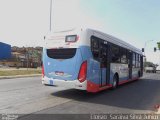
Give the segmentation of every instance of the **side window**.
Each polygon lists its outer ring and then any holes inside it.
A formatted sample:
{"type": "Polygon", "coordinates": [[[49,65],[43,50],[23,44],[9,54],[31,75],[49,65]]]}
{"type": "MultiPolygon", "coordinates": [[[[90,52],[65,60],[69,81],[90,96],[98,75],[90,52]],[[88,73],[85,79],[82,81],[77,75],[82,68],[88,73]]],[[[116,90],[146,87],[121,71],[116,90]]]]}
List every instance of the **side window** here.
{"type": "Polygon", "coordinates": [[[127,54],[126,49],[122,48],[121,49],[121,63],[125,63],[123,64],[127,63],[127,54]]]}
{"type": "Polygon", "coordinates": [[[139,63],[141,60],[141,56],[139,54],[139,63]]]}
{"type": "Polygon", "coordinates": [[[133,60],[132,64],[134,68],[135,66],[136,61],[135,58],[135,53],[133,53],[132,57],[134,58],[132,58],[133,60]]]}
{"type": "Polygon", "coordinates": [[[138,53],[138,60],[137,58],[138,64],[138,68],[140,68],[140,55],[138,53]]]}
{"type": "Polygon", "coordinates": [[[98,38],[92,37],[91,40],[91,47],[92,53],[94,58],[97,59],[99,56],[99,42],[98,38]]]}
{"type": "Polygon", "coordinates": [[[107,45],[104,44],[104,40],[100,40],[99,46],[100,50],[99,49],[100,55],[98,55],[102,58],[106,58],[107,56],[107,45]]]}
{"type": "Polygon", "coordinates": [[[136,56],[135,61],[135,67],[138,68],[140,67],[140,55],[136,53],[135,56],[136,54],[135,58],[136,56]]]}
{"type": "Polygon", "coordinates": [[[139,57],[137,53],[136,56],[136,67],[139,67],[139,63],[138,59],[139,57]]]}
{"type": "Polygon", "coordinates": [[[130,63],[130,61],[131,51],[127,50],[127,61],[129,65],[130,63]]]}
{"type": "Polygon", "coordinates": [[[113,45],[111,46],[111,50],[112,56],[111,54],[112,58],[111,58],[113,63],[119,63],[120,61],[120,54],[119,47],[115,45],[113,45]]]}

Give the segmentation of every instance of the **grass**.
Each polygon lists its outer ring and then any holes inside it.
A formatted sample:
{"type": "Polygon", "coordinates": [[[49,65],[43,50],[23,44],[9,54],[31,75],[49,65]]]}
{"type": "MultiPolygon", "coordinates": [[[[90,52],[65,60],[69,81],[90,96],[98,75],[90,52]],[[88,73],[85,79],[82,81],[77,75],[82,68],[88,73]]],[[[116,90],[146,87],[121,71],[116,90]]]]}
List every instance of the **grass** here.
{"type": "Polygon", "coordinates": [[[41,70],[8,70],[6,71],[0,70],[0,76],[9,76],[20,75],[24,75],[37,74],[41,74],[41,70]]]}

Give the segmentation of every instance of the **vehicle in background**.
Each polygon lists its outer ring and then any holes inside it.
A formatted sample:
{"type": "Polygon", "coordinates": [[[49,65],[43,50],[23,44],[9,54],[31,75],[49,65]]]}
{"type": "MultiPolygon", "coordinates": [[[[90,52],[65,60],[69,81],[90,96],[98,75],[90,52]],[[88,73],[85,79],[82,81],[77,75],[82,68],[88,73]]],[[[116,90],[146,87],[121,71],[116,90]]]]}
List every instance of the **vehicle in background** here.
{"type": "Polygon", "coordinates": [[[156,73],[156,67],[154,66],[148,66],[146,67],[145,68],[145,72],[148,73],[156,73]]]}

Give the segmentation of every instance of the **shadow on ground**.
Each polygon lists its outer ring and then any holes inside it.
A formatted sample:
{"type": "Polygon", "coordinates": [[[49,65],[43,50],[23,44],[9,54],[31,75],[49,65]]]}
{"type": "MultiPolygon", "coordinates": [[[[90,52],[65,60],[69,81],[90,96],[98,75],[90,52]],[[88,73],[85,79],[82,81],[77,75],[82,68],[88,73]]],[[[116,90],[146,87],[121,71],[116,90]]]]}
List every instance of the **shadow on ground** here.
{"type": "Polygon", "coordinates": [[[144,79],[140,79],[140,80],[128,83],[124,85],[119,86],[116,90],[107,90],[94,94],[96,93],[86,93],[88,92],[73,89],[62,91],[56,92],[51,94],[51,95],[59,97],[72,99],[77,101],[84,102],[99,104],[113,106],[123,108],[125,108],[137,110],[154,110],[154,105],[158,103],[159,102],[160,104],[160,80],[144,79]]]}

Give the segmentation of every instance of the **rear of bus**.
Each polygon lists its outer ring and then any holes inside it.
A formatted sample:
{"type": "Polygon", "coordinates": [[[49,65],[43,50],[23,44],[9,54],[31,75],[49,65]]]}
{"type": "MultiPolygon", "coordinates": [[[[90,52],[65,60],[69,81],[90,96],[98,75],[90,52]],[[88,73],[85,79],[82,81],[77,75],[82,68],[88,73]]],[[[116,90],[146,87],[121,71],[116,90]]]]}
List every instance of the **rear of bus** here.
{"type": "Polygon", "coordinates": [[[56,33],[46,36],[45,41],[46,43],[43,49],[43,54],[42,79],[42,83],[46,85],[60,86],[62,87],[79,89],[84,90],[88,89],[87,88],[87,84],[86,80],[87,74],[87,60],[91,55],[89,51],[90,50],[88,46],[86,45],[85,44],[83,40],[84,40],[86,36],[85,32],[79,31],[81,32],[71,31],[66,31],[62,32],[56,33]]]}

